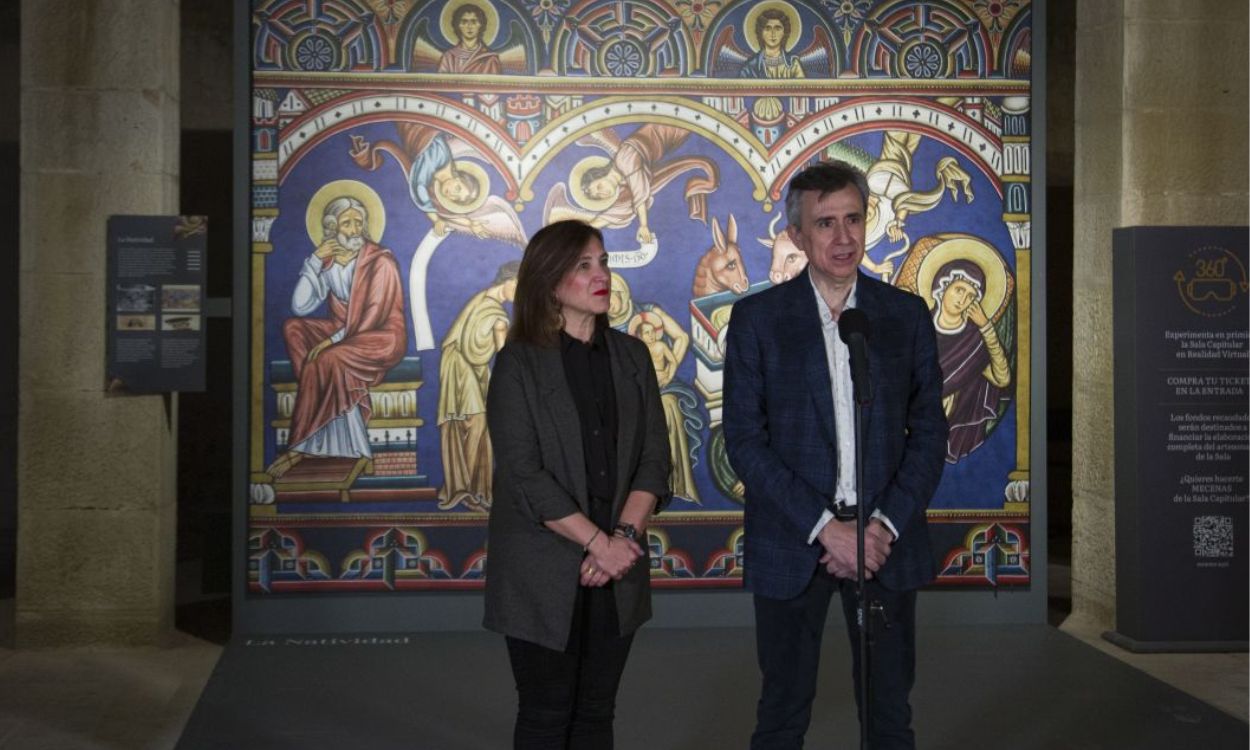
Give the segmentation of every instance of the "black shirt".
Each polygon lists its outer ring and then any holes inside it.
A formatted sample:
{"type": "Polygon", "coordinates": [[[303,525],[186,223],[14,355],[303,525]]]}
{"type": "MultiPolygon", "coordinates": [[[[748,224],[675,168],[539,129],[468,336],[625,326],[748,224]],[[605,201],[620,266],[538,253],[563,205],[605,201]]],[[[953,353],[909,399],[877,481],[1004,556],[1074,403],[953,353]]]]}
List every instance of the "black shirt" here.
{"type": "Polygon", "coordinates": [[[588,345],[561,331],[561,351],[565,374],[578,412],[589,495],[604,502],[592,504],[592,519],[603,529],[610,523],[610,518],[598,518],[596,505],[607,506],[602,509],[609,516],[616,483],[617,410],[605,331],[597,330],[588,345]]]}

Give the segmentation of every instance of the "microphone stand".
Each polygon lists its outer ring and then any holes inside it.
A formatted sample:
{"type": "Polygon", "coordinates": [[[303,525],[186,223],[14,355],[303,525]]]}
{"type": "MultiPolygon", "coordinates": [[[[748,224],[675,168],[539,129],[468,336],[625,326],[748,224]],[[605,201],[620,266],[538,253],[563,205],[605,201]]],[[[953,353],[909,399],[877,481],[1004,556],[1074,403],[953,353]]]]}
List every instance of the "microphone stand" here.
{"type": "Polygon", "coordinates": [[[865,563],[865,536],[868,519],[866,512],[867,499],[864,494],[864,444],[863,425],[864,407],[872,403],[873,396],[868,364],[867,341],[870,323],[864,313],[854,308],[843,311],[839,321],[839,335],[849,349],[854,403],[856,522],[856,578],[857,582],[856,607],[858,659],[859,667],[858,696],[861,750],[868,750],[871,719],[871,667],[872,617],[883,614],[881,604],[870,600],[867,590],[865,563]]]}
{"type": "Polygon", "coordinates": [[[861,750],[869,750],[870,702],[871,698],[870,679],[871,606],[866,591],[865,546],[865,533],[867,520],[865,512],[865,499],[862,493],[864,466],[862,416],[864,404],[856,397],[854,411],[855,457],[856,472],[855,477],[856,494],[857,592],[856,614],[858,629],[858,649],[860,678],[858,682],[858,695],[861,750]]]}

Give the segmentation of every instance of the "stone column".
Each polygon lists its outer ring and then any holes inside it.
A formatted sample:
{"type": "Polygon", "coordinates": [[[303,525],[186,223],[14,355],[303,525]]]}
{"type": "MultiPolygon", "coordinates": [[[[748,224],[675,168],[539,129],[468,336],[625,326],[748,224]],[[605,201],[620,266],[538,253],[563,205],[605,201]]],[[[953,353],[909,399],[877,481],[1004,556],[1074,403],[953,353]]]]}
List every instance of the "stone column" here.
{"type": "Polygon", "coordinates": [[[173,214],[178,210],[179,126],[178,3],[170,0],[23,0],[21,11],[21,140],[18,539],[16,623],[18,646],[92,643],[159,644],[172,631],[176,524],[175,511],[176,396],[106,397],[104,390],[106,239],[106,218],[113,214],[173,214]]]}
{"type": "Polygon", "coordinates": [[[1141,225],[1240,225],[1248,222],[1247,75],[1248,4],[1218,0],[1078,0],[1075,111],[1075,187],[1073,291],[1073,541],[1072,560],[1073,616],[1107,628],[1114,627],[1115,585],[1112,317],[1112,228],[1141,225]]]}

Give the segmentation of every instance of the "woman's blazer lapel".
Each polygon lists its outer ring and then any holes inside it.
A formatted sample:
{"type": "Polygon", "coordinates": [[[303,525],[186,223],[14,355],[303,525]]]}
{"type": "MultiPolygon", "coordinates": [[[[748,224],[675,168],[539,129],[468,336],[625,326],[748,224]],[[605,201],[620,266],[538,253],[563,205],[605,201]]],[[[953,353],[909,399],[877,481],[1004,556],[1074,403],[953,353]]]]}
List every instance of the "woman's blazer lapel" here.
{"type": "Polygon", "coordinates": [[[566,476],[558,477],[568,488],[583,512],[588,512],[588,493],[585,474],[585,462],[579,416],[565,374],[561,349],[557,347],[535,347],[535,375],[542,400],[536,409],[547,414],[557,433],[557,438],[565,459],[566,476]]]}
{"type": "Polygon", "coordinates": [[[607,331],[606,336],[608,344],[617,410],[617,438],[616,495],[613,499],[613,518],[619,513],[619,507],[626,495],[632,476],[631,469],[638,451],[639,425],[644,416],[642,412],[644,407],[642,396],[645,380],[635,360],[631,357],[624,344],[626,340],[619,338],[628,335],[607,331]]]}

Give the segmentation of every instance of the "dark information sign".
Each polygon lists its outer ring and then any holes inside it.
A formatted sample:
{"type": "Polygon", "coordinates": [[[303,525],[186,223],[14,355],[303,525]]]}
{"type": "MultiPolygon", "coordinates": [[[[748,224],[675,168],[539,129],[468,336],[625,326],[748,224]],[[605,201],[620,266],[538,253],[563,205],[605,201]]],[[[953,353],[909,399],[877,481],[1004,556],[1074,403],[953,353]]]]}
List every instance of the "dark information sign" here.
{"type": "Polygon", "coordinates": [[[145,393],[204,390],[204,264],[207,222],[204,216],[110,216],[107,225],[108,260],[106,304],[106,388],[109,393],[145,393]]]}
{"type": "Polygon", "coordinates": [[[1247,637],[1248,580],[1247,533],[1250,460],[1250,377],[1247,236],[1246,227],[1137,227],[1114,231],[1114,327],[1117,628],[1108,638],[1135,650],[1245,649],[1247,637]]]}

